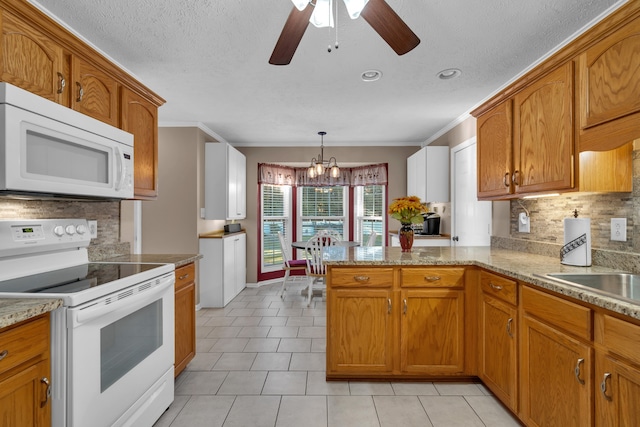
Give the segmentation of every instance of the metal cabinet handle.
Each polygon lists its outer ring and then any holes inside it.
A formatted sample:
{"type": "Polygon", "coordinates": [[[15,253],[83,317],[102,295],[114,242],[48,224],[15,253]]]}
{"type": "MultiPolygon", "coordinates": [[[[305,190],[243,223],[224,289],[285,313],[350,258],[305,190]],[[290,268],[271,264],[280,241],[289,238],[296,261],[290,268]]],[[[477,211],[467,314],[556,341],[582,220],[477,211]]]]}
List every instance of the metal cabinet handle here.
{"type": "Polygon", "coordinates": [[[49,380],[45,377],[43,377],[40,381],[42,382],[41,383],[46,385],[46,389],[45,400],[41,403],[41,407],[44,407],[48,402],[51,396],[51,386],[49,380]]]}
{"type": "Polygon", "coordinates": [[[424,280],[428,282],[433,282],[441,280],[441,277],[437,276],[426,276],[425,275],[424,280]]]}
{"type": "Polygon", "coordinates": [[[388,314],[391,314],[392,308],[392,302],[390,298],[388,298],[388,314]]]}
{"type": "Polygon", "coordinates": [[[355,276],[353,277],[356,282],[367,282],[371,279],[370,278],[369,276],[365,276],[359,275],[360,276],[355,276]]]}
{"type": "Polygon", "coordinates": [[[62,94],[66,85],[66,81],[63,75],[59,72],[57,72],[57,73],[59,80],[59,85],[57,93],[60,94],[62,94]]]}
{"type": "Polygon", "coordinates": [[[504,288],[500,285],[496,285],[492,282],[490,282],[489,285],[492,289],[499,291],[503,289],[504,288]]]}
{"type": "Polygon", "coordinates": [[[584,360],[583,358],[579,358],[577,361],[577,363],[574,369],[574,373],[577,380],[581,385],[584,385],[586,383],[580,378],[581,374],[581,366],[584,362],[584,360]]]}
{"type": "Polygon", "coordinates": [[[407,299],[404,299],[403,302],[403,314],[405,314],[406,315],[408,307],[407,303],[407,299]]]}
{"type": "Polygon", "coordinates": [[[177,279],[182,280],[183,280],[187,278],[188,276],[189,278],[189,274],[188,273],[181,276],[177,279]]]}
{"type": "Polygon", "coordinates": [[[9,353],[9,351],[7,350],[2,350],[4,351],[0,352],[0,360],[4,359],[9,353]]]}
{"type": "Polygon", "coordinates": [[[509,174],[509,172],[506,172],[503,178],[503,183],[505,187],[509,187],[510,185],[507,180],[508,180],[509,174]]]}
{"type": "Polygon", "coordinates": [[[600,385],[600,389],[602,394],[606,400],[612,400],[612,397],[607,395],[607,380],[611,378],[611,373],[605,373],[603,377],[603,379],[600,385]]]}
{"type": "Polygon", "coordinates": [[[82,85],[78,82],[76,82],[76,84],[78,91],[77,102],[82,102],[83,97],[84,95],[84,91],[82,85]]]}
{"type": "Polygon", "coordinates": [[[518,180],[519,171],[517,170],[513,172],[511,179],[512,179],[512,183],[516,186],[518,186],[519,185],[518,180]]]}
{"type": "Polygon", "coordinates": [[[513,318],[509,318],[506,325],[506,330],[509,337],[513,338],[512,329],[513,318]]]}

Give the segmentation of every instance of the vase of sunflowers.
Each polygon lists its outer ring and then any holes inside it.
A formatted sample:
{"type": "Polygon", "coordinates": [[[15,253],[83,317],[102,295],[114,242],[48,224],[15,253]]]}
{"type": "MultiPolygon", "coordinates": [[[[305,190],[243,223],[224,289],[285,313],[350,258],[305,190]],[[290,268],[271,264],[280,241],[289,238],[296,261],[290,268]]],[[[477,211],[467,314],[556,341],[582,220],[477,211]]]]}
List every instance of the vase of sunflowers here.
{"type": "Polygon", "coordinates": [[[397,219],[401,224],[398,235],[403,252],[409,252],[412,248],[414,237],[414,232],[411,224],[415,223],[419,223],[423,221],[422,213],[427,212],[427,209],[418,196],[408,196],[395,199],[390,205],[388,212],[392,218],[397,219]]]}

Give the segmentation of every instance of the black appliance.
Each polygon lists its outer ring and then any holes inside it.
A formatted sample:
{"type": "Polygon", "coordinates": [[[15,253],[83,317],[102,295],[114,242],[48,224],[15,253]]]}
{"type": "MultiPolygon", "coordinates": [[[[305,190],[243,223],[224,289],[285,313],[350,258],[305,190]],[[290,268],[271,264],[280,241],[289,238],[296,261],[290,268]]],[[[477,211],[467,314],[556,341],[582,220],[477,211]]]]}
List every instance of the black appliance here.
{"type": "Polygon", "coordinates": [[[441,219],[439,215],[435,213],[428,213],[424,215],[424,220],[423,229],[421,234],[426,235],[440,235],[440,219],[441,219]]]}

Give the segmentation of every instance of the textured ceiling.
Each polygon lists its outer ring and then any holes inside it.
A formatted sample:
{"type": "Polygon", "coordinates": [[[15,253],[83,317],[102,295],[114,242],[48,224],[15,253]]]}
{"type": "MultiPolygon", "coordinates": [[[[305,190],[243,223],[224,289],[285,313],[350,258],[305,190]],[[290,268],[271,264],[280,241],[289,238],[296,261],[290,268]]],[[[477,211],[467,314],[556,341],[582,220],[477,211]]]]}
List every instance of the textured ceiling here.
{"type": "Polygon", "coordinates": [[[541,58],[621,1],[613,0],[387,0],[388,4],[401,16],[422,41],[418,47],[404,56],[397,56],[363,19],[348,20],[343,4],[339,1],[338,33],[340,48],[328,54],[327,46],[335,40],[335,31],[309,26],[289,66],[268,65],[268,59],[293,4],[289,0],[41,0],[38,4],[133,74],[168,102],[159,111],[161,125],[202,123],[223,139],[235,145],[305,145],[318,143],[317,131],[326,130],[325,145],[418,145],[438,134],[541,58]],[[463,70],[459,78],[447,81],[436,79],[437,72],[452,67],[463,70]],[[362,72],[371,69],[382,70],[383,78],[376,82],[364,82],[359,78],[362,72]]]}

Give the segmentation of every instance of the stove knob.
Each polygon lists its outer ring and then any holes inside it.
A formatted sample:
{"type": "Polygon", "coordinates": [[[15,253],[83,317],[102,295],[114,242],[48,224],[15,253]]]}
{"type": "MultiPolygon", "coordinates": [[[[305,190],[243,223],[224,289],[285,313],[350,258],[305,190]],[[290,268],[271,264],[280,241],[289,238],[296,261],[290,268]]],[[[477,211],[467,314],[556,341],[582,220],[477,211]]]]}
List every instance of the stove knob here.
{"type": "Polygon", "coordinates": [[[65,230],[68,235],[72,235],[75,234],[76,230],[75,226],[71,225],[68,225],[65,229],[65,230]]]}
{"type": "Polygon", "coordinates": [[[53,230],[54,234],[59,237],[63,236],[65,232],[64,227],[62,226],[56,226],[53,230]]]}
{"type": "Polygon", "coordinates": [[[76,227],[76,232],[81,235],[87,232],[87,227],[86,226],[81,224],[76,227]]]}

